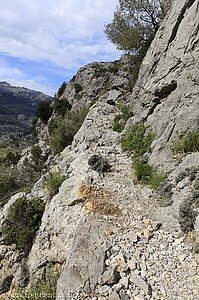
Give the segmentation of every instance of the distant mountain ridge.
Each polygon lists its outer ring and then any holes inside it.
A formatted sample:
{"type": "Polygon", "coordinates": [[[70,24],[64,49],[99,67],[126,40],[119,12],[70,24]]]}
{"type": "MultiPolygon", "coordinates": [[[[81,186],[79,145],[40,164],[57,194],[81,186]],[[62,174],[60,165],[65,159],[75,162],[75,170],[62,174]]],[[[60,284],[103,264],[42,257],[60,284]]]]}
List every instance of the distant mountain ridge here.
{"type": "Polygon", "coordinates": [[[42,101],[51,101],[51,97],[40,92],[32,90],[22,87],[18,87],[12,86],[6,82],[0,82],[0,140],[3,141],[11,138],[15,138],[26,135],[30,130],[33,118],[34,118],[38,104],[42,101]]]}

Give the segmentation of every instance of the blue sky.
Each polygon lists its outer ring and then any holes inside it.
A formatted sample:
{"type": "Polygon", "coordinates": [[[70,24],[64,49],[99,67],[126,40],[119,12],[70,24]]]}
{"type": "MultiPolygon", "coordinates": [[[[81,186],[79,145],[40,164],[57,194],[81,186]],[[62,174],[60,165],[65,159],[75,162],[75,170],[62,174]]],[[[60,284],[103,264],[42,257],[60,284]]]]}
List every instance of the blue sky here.
{"type": "Polygon", "coordinates": [[[8,0],[1,1],[0,12],[0,81],[6,81],[13,85],[20,86],[42,91],[42,92],[53,95],[57,90],[63,81],[68,81],[77,71],[81,66],[94,61],[111,61],[119,58],[121,54],[116,49],[106,38],[103,31],[104,25],[110,22],[119,0],[36,0],[32,1],[22,0],[8,0]]]}

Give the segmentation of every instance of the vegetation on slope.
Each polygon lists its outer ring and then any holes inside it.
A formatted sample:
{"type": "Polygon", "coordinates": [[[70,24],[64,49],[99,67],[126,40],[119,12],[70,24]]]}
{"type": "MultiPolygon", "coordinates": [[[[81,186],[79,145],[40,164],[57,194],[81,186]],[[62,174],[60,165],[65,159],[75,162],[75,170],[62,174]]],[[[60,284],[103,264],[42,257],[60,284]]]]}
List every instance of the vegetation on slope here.
{"type": "Polygon", "coordinates": [[[36,233],[39,228],[44,209],[44,205],[42,201],[38,198],[39,199],[32,199],[28,200],[24,198],[19,198],[12,204],[4,221],[2,229],[3,236],[5,244],[9,245],[16,244],[16,249],[21,250],[27,252],[29,251],[31,247],[36,233]]]}
{"type": "Polygon", "coordinates": [[[20,154],[21,148],[1,146],[0,150],[0,207],[4,205],[12,195],[20,191],[26,191],[31,188],[41,175],[42,171],[46,158],[42,156],[42,151],[38,145],[33,145],[31,149],[30,156],[29,158],[26,157],[20,165],[20,167],[17,165],[21,156],[20,154]]]}
{"type": "Polygon", "coordinates": [[[199,130],[194,130],[189,132],[180,139],[173,144],[172,147],[174,151],[174,152],[184,154],[188,153],[195,152],[199,151],[199,130]]]}
{"type": "Polygon", "coordinates": [[[89,108],[88,106],[85,106],[81,108],[77,110],[78,109],[70,109],[72,110],[67,109],[63,117],[62,111],[58,117],[52,119],[49,125],[50,137],[49,143],[52,150],[55,154],[61,152],[64,148],[72,143],[74,136],[80,128],[88,112],[89,108]]]}
{"type": "Polygon", "coordinates": [[[133,116],[133,114],[129,107],[130,106],[124,105],[120,105],[119,110],[120,108],[120,113],[116,115],[113,121],[112,126],[113,130],[118,132],[122,132],[128,119],[133,116]]]}

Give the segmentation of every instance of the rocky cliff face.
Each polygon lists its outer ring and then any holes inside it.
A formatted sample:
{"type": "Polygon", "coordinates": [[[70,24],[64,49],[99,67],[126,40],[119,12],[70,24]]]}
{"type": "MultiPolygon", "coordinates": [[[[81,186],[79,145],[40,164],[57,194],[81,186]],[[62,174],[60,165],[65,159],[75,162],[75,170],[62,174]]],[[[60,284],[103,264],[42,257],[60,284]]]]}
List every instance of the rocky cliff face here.
{"type": "Polygon", "coordinates": [[[160,4],[164,15],[166,15],[168,12],[170,8],[171,10],[172,5],[174,1],[172,0],[160,0],[160,4]]]}
{"type": "MultiPolygon", "coordinates": [[[[153,143],[152,152],[149,159],[151,164],[157,166],[165,171],[169,174],[171,180],[177,176],[180,172],[184,172],[187,167],[191,170],[194,166],[198,169],[197,157],[197,153],[189,154],[182,159],[181,165],[172,152],[171,149],[171,144],[188,133],[198,128],[198,85],[199,81],[198,46],[198,18],[199,14],[198,9],[198,1],[175,1],[172,11],[165,19],[156,37],[143,62],[137,83],[132,96],[132,103],[135,116],[131,123],[142,122],[156,133],[156,138],[153,143]],[[186,165],[189,160],[190,164],[186,165]]],[[[172,206],[171,213],[175,214],[176,210],[172,206]]],[[[167,215],[170,219],[171,214],[167,215]]],[[[163,217],[165,220],[165,212],[163,217]]]]}
{"type": "Polygon", "coordinates": [[[66,97],[74,107],[78,108],[85,103],[93,104],[81,128],[75,136],[72,145],[66,147],[64,151],[49,161],[51,169],[58,171],[66,177],[57,194],[50,199],[45,188],[45,175],[40,179],[29,194],[15,195],[1,211],[1,225],[6,216],[9,206],[19,197],[33,198],[38,197],[45,201],[45,209],[41,225],[28,257],[12,250],[12,246],[5,246],[1,238],[0,252],[1,262],[0,290],[4,299],[7,291],[16,285],[23,286],[26,279],[31,284],[46,273],[50,267],[59,271],[56,293],[56,300],[83,299],[117,300],[140,299],[198,299],[199,281],[199,261],[198,254],[193,252],[193,239],[198,240],[199,228],[198,206],[192,201],[199,175],[198,152],[175,154],[172,150],[173,143],[188,132],[198,129],[198,96],[199,92],[198,39],[199,2],[195,0],[176,0],[156,36],[142,64],[136,85],[132,94],[130,82],[131,74],[125,64],[118,62],[116,71],[114,63],[91,64],[80,70],[75,78],[67,85],[62,97],[66,97]],[[153,131],[155,137],[150,152],[146,154],[149,164],[166,174],[170,200],[167,207],[160,207],[160,195],[148,186],[138,184],[132,169],[131,153],[122,151],[121,138],[130,127],[140,123],[149,131],[153,131]],[[119,111],[116,104],[122,101],[131,105],[134,116],[129,119],[122,134],[112,129],[113,120],[119,111]],[[187,235],[183,234],[179,222],[179,208],[182,203],[186,203],[196,216],[194,220],[195,231],[187,235]],[[100,166],[90,163],[95,160],[100,166]]]}
{"type": "Polygon", "coordinates": [[[134,67],[130,63],[130,58],[128,55],[124,55],[122,59],[118,61],[107,63],[92,63],[85,66],[81,68],[78,72],[66,86],[66,87],[61,98],[66,98],[71,104],[72,102],[74,108],[81,106],[85,104],[92,104],[98,101],[102,102],[106,102],[112,104],[112,105],[121,102],[128,102],[128,97],[130,97],[134,83],[133,80],[134,67]]]}
{"type": "Polygon", "coordinates": [[[0,126],[1,132],[0,134],[1,140],[6,139],[10,137],[22,136],[29,131],[39,102],[47,100],[51,100],[51,97],[43,94],[43,93],[35,91],[20,87],[16,87],[12,86],[6,82],[0,82],[0,126]]]}

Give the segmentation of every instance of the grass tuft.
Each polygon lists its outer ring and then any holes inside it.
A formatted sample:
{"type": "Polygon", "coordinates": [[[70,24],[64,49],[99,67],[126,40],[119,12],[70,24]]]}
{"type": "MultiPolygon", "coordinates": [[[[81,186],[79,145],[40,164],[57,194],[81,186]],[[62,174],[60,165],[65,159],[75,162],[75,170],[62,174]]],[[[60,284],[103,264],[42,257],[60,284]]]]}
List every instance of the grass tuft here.
{"type": "Polygon", "coordinates": [[[138,181],[144,184],[146,184],[155,189],[158,189],[164,181],[165,179],[165,175],[162,174],[157,172],[153,167],[148,164],[148,162],[145,162],[139,159],[133,163],[133,167],[135,171],[135,175],[136,175],[138,181]]]}
{"type": "Polygon", "coordinates": [[[46,187],[49,192],[50,196],[53,196],[59,192],[59,189],[61,185],[65,179],[65,176],[64,176],[59,173],[52,173],[50,172],[47,177],[45,184],[46,187]]]}
{"type": "Polygon", "coordinates": [[[196,152],[199,151],[199,130],[192,130],[194,131],[190,132],[181,139],[174,143],[172,147],[174,152],[184,154],[192,152],[196,152]]]}
{"type": "Polygon", "coordinates": [[[129,107],[130,106],[122,105],[121,104],[120,109],[121,113],[115,116],[115,117],[112,124],[113,131],[122,132],[128,119],[133,116],[133,114],[129,107]]]}
{"type": "Polygon", "coordinates": [[[52,273],[47,274],[46,278],[38,281],[28,289],[18,289],[16,294],[15,295],[15,299],[18,300],[44,300],[55,300],[56,298],[56,289],[58,278],[58,274],[54,273],[50,272],[52,273]]]}
{"type": "Polygon", "coordinates": [[[154,133],[150,132],[146,134],[145,133],[145,129],[144,125],[136,124],[138,125],[133,125],[128,131],[126,136],[122,139],[122,146],[123,150],[130,150],[134,152],[134,158],[139,157],[148,152],[151,150],[151,144],[155,137],[154,133]]]}

